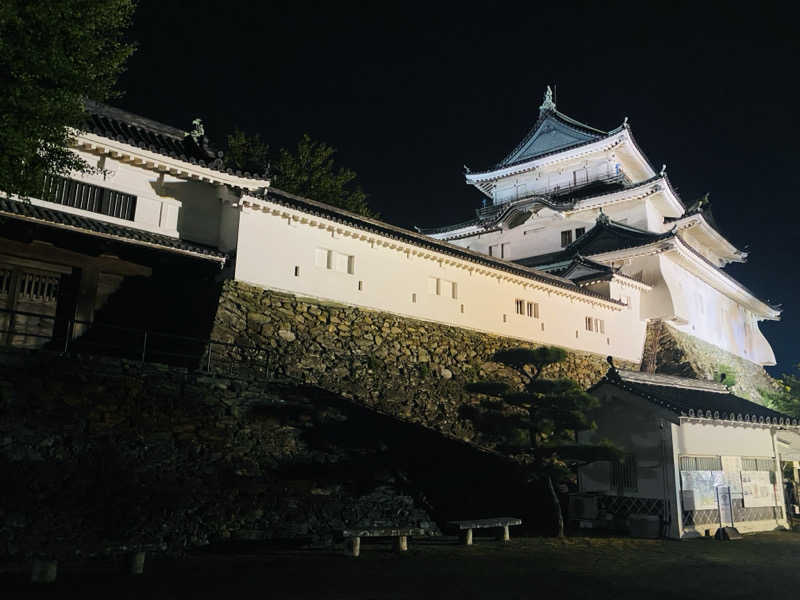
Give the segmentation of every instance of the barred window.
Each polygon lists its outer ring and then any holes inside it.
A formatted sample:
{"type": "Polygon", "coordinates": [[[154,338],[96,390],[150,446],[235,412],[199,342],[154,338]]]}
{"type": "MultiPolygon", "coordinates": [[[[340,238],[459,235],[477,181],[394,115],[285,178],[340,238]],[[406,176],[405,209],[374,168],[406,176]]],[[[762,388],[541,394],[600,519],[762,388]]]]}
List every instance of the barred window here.
{"type": "Polygon", "coordinates": [[[516,299],[515,302],[515,308],[516,314],[523,315],[524,315],[525,309],[525,301],[520,299],[516,299]]]}
{"type": "Polygon", "coordinates": [[[775,471],[775,461],[770,458],[746,458],[742,457],[742,471],[775,471]]]}
{"type": "Polygon", "coordinates": [[[693,457],[695,456],[680,456],[680,471],[721,471],[722,469],[721,457],[717,456],[693,457]]]}
{"type": "Polygon", "coordinates": [[[134,219],[137,197],[133,195],[86,183],[54,175],[45,175],[43,183],[42,200],[48,201],[71,207],[132,221],[134,219]]]}
{"type": "Polygon", "coordinates": [[[634,455],[630,454],[625,456],[623,462],[611,462],[610,482],[612,489],[621,487],[625,490],[630,491],[634,491],[638,490],[638,477],[636,459],[634,455]]]}

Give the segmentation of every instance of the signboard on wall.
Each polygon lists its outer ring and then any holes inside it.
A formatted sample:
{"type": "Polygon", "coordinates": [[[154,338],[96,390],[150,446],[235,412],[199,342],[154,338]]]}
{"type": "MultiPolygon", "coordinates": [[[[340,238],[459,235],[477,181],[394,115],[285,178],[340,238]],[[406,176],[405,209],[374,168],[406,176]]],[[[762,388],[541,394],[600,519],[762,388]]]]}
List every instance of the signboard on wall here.
{"type": "Polygon", "coordinates": [[[683,506],[683,510],[695,510],[718,509],[717,487],[727,485],[724,471],[681,471],[681,482],[683,506]]]}
{"type": "Polygon", "coordinates": [[[741,499],[743,496],[742,485],[740,473],[742,470],[742,459],[738,456],[721,456],[722,468],[730,488],[730,495],[732,499],[741,499]]]}
{"type": "Polygon", "coordinates": [[[741,476],[744,505],[746,507],[770,507],[776,505],[774,484],[771,479],[771,472],[767,471],[742,471],[741,476]]]}

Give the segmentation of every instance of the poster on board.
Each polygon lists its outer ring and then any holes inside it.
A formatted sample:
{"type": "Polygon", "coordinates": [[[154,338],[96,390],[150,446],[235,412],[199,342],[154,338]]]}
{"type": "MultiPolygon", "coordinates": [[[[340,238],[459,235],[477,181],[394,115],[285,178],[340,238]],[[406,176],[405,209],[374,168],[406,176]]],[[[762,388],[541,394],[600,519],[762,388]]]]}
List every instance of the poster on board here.
{"type": "Polygon", "coordinates": [[[730,490],[731,499],[740,499],[743,497],[741,477],[742,465],[742,460],[740,456],[722,456],[721,458],[723,473],[724,471],[730,490]]]}
{"type": "Polygon", "coordinates": [[[746,507],[768,507],[775,506],[775,489],[771,477],[771,472],[767,471],[742,471],[741,475],[744,505],[746,507]]]}
{"type": "Polygon", "coordinates": [[[727,485],[724,471],[681,471],[681,482],[683,506],[683,510],[702,510],[718,508],[717,497],[717,487],[727,485]]]}

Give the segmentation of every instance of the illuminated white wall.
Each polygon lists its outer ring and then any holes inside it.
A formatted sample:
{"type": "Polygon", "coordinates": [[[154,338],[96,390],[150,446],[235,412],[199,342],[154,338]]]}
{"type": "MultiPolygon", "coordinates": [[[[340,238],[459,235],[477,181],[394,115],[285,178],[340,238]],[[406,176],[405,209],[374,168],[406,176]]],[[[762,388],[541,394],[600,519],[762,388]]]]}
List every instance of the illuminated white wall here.
{"type": "Polygon", "coordinates": [[[235,279],[264,287],[472,329],[544,344],[550,344],[640,362],[646,326],[631,307],[614,307],[589,297],[490,268],[349,227],[267,202],[260,202],[265,211],[243,208],[239,221],[235,279]],[[352,259],[350,263],[333,260],[331,269],[322,255],[327,251],[352,259]],[[602,320],[602,331],[586,331],[586,317],[602,320]],[[527,302],[538,304],[538,318],[527,315],[527,302]],[[516,314],[516,299],[524,302],[523,314],[516,314]]]}

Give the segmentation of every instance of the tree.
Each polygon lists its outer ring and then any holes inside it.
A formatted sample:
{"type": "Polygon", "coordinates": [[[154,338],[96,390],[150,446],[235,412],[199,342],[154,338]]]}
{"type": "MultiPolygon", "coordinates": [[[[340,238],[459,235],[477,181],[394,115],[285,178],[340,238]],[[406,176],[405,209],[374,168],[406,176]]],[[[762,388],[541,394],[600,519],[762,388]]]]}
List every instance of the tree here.
{"type": "Polygon", "coordinates": [[[71,171],[90,172],[89,165],[68,149],[74,130],[80,130],[84,119],[84,98],[103,101],[115,95],[114,85],[134,47],[122,39],[135,8],[135,0],[5,0],[0,5],[0,144],[0,191],[24,197],[41,193],[43,176],[47,173],[66,174],[71,171]]]}
{"type": "Polygon", "coordinates": [[[800,376],[796,373],[800,373],[800,364],[795,366],[795,374],[788,374],[784,373],[777,381],[778,385],[775,390],[766,391],[762,390],[761,393],[766,405],[777,411],[796,418],[800,418],[800,376]]]}
{"type": "Polygon", "coordinates": [[[520,376],[522,386],[513,386],[503,381],[485,381],[468,384],[467,391],[488,396],[473,417],[483,428],[489,428],[506,444],[505,449],[529,465],[531,477],[545,481],[552,504],[555,529],[559,538],[564,536],[564,525],[560,502],[553,483],[569,475],[576,466],[600,460],[620,460],[621,452],[609,444],[581,445],[576,443],[576,432],[596,427],[588,413],[599,405],[599,400],[582,390],[576,382],[568,379],[544,379],[540,378],[543,368],[566,359],[566,352],[560,348],[543,347],[534,349],[512,348],[497,352],[492,359],[512,369],[520,376]]]}
{"type": "Polygon", "coordinates": [[[249,135],[237,128],[227,136],[227,146],[224,156],[226,165],[231,168],[240,171],[253,173],[259,175],[267,173],[269,162],[269,145],[263,142],[259,134],[249,135]]]}

